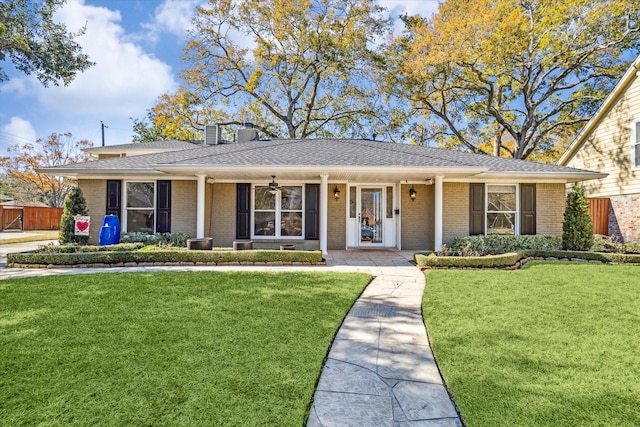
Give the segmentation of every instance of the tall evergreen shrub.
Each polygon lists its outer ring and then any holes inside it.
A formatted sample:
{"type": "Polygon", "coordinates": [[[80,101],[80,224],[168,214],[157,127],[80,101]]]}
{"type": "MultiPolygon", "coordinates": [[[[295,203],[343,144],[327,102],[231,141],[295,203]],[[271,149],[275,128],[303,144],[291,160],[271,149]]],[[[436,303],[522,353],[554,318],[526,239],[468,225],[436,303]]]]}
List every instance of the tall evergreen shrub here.
{"type": "Polygon", "coordinates": [[[74,243],[84,245],[88,242],[90,236],[77,236],[74,234],[75,220],[75,215],[88,215],[88,210],[86,206],[86,201],[80,188],[74,187],[68,196],[65,202],[63,213],[61,220],[59,239],[59,244],[65,244],[74,243]]]}
{"type": "Polygon", "coordinates": [[[594,233],[592,220],[589,213],[589,205],[582,188],[576,184],[571,192],[567,195],[567,204],[564,215],[562,243],[563,249],[568,250],[586,251],[591,249],[594,243],[594,233]]]}

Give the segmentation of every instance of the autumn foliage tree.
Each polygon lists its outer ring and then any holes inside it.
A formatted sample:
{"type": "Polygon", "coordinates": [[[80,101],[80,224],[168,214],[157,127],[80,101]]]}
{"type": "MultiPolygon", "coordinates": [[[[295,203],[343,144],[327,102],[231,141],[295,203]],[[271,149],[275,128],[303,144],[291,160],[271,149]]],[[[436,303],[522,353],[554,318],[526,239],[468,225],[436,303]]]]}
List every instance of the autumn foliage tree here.
{"type": "Polygon", "coordinates": [[[384,9],[371,0],[209,0],[208,4],[197,9],[184,56],[187,66],[181,74],[185,84],[175,93],[163,95],[151,111],[155,127],[159,128],[165,138],[192,139],[201,134],[204,124],[217,123],[240,125],[248,121],[269,137],[305,138],[312,136],[370,136],[374,129],[384,129],[389,120],[381,93],[376,87],[372,57],[375,42],[389,30],[389,21],[383,14],[384,9]]]}
{"type": "Polygon", "coordinates": [[[523,159],[549,151],[560,138],[570,138],[584,125],[625,70],[640,47],[640,2],[632,0],[448,0],[441,3],[437,14],[430,19],[419,17],[405,17],[406,29],[404,35],[389,45],[387,81],[394,94],[406,97],[414,110],[421,113],[429,125],[424,127],[420,137],[425,141],[436,140],[440,145],[472,151],[523,159]]]}
{"type": "Polygon", "coordinates": [[[7,149],[9,156],[0,157],[0,166],[3,170],[3,175],[9,180],[15,183],[19,183],[19,187],[11,187],[17,194],[12,195],[17,199],[24,199],[24,194],[19,190],[34,192],[34,196],[40,201],[44,202],[53,207],[62,207],[66,197],[74,186],[71,182],[59,177],[54,177],[39,173],[38,170],[45,167],[61,166],[88,160],[90,156],[81,149],[92,147],[90,141],[74,139],[71,133],[58,134],[54,133],[47,139],[38,139],[33,143],[13,145],[7,149]]]}

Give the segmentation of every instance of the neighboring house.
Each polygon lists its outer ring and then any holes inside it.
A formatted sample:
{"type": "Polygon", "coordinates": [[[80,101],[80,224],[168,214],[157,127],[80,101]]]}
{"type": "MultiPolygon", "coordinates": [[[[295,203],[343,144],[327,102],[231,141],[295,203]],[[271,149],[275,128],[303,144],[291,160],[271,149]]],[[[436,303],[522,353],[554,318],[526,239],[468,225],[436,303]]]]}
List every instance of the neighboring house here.
{"type": "Polygon", "coordinates": [[[591,202],[611,201],[606,204],[604,219],[595,215],[594,222],[599,223],[608,219],[608,225],[603,225],[607,234],[625,242],[640,242],[640,79],[638,75],[640,68],[640,57],[638,57],[565,153],[558,162],[559,165],[594,170],[607,174],[607,176],[583,183],[586,196],[595,199],[591,202]]]}
{"type": "Polygon", "coordinates": [[[161,232],[183,232],[195,237],[212,237],[214,246],[231,247],[234,241],[252,239],[256,248],[292,244],[301,249],[321,249],[324,253],[332,249],[359,248],[394,248],[414,250],[433,250],[450,243],[456,235],[501,233],[561,235],[566,183],[602,177],[597,173],[559,166],[425,147],[366,140],[336,139],[301,139],[248,140],[239,133],[239,142],[231,143],[216,140],[198,143],[164,141],[88,149],[100,160],[43,169],[46,174],[75,178],[84,193],[92,220],[90,241],[96,243],[103,215],[114,214],[120,217],[122,231],[161,232]]]}

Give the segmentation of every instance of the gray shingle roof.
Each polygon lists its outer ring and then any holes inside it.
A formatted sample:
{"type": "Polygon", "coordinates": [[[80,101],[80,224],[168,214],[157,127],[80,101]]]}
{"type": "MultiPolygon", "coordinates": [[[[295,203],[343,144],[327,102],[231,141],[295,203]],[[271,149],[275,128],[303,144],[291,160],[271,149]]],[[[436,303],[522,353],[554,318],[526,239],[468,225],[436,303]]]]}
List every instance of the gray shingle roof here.
{"type": "MultiPolygon", "coordinates": [[[[530,173],[537,174],[588,173],[590,172],[551,164],[545,164],[437,148],[364,140],[340,139],[278,139],[204,146],[191,143],[183,150],[108,159],[70,165],[60,168],[66,171],[74,171],[78,174],[114,170],[155,172],[160,169],[164,170],[205,167],[209,168],[266,167],[280,166],[285,167],[322,167],[439,168],[482,168],[490,172],[503,173],[530,173]]],[[[48,168],[45,172],[54,172],[56,168],[48,168]]]]}
{"type": "Polygon", "coordinates": [[[159,140],[150,142],[125,144],[93,147],[86,149],[87,152],[118,152],[116,153],[125,152],[143,151],[154,150],[165,151],[169,150],[176,151],[193,148],[195,146],[202,145],[202,141],[192,141],[170,140],[159,140]]]}

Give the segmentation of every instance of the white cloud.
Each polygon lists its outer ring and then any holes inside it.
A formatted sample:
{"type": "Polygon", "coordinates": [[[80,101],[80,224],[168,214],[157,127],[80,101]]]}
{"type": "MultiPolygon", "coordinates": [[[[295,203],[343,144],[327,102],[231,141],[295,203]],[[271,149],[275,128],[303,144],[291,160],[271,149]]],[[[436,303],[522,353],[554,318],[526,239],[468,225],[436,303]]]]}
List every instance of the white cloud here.
{"type": "Polygon", "coordinates": [[[34,95],[42,107],[61,115],[74,115],[79,114],[90,115],[99,114],[103,117],[117,117],[142,116],[160,94],[174,89],[177,85],[170,66],[144,51],[140,46],[128,41],[126,33],[120,24],[121,18],[120,13],[106,8],[85,5],[83,0],[79,0],[66,3],[56,17],[66,24],[69,31],[75,31],[86,24],[86,33],[77,39],[83,50],[96,65],[83,73],[78,74],[75,80],[66,87],[54,87],[44,88],[32,77],[18,77],[26,81],[9,82],[2,89],[24,95],[34,95]]]}
{"type": "Polygon", "coordinates": [[[155,9],[155,13],[152,21],[148,23],[143,23],[142,26],[149,31],[149,37],[156,42],[160,33],[167,33],[172,34],[182,39],[186,38],[188,29],[191,28],[191,20],[194,14],[196,7],[202,2],[199,0],[165,0],[162,4],[155,9]]]}
{"type": "Polygon", "coordinates": [[[437,13],[439,4],[438,0],[378,0],[378,4],[388,9],[390,14],[390,17],[393,21],[394,33],[398,34],[402,32],[404,28],[404,24],[398,17],[405,14],[410,16],[419,15],[426,18],[430,18],[435,13],[437,13]]]}
{"type": "Polygon", "coordinates": [[[3,149],[6,149],[13,145],[17,144],[22,145],[35,142],[37,138],[36,132],[30,122],[18,116],[12,116],[8,123],[3,126],[0,132],[0,141],[2,141],[3,149]]]}

